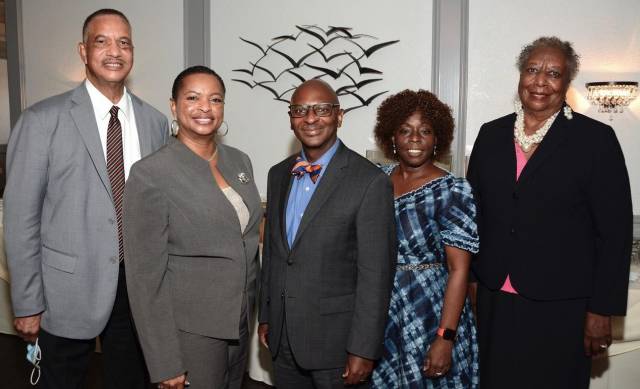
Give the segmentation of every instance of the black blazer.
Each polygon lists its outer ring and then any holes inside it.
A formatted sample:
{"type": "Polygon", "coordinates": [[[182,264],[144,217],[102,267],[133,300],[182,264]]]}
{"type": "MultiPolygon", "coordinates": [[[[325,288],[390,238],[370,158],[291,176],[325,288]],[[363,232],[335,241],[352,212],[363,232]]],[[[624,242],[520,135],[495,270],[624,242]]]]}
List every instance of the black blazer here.
{"type": "Polygon", "coordinates": [[[343,367],[349,353],[374,360],[380,356],[396,259],[396,241],[392,185],[388,177],[378,168],[361,156],[341,144],[331,161],[308,205],[291,248],[287,244],[285,215],[288,196],[293,178],[290,172],[296,156],[291,156],[270,169],[268,179],[267,215],[263,251],[263,263],[259,322],[269,324],[269,345],[273,357],[277,354],[285,315],[289,339],[297,364],[306,369],[323,369],[343,367]]]}
{"type": "Polygon", "coordinates": [[[482,125],[469,161],[468,179],[473,188],[479,211],[480,251],[472,266],[476,276],[487,288],[499,290],[508,273],[515,288],[524,296],[532,299],[549,300],[575,298],[589,298],[588,311],[606,315],[625,315],[633,222],[629,180],[621,148],[611,127],[577,113],[568,121],[561,112],[516,181],[516,164],[513,133],[515,113],[482,125]]]}

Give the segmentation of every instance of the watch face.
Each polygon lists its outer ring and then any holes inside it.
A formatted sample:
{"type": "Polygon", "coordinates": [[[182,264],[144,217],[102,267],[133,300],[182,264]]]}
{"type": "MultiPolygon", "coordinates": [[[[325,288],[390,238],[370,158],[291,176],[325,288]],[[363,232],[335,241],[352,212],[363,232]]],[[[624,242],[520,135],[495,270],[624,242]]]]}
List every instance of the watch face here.
{"type": "Polygon", "coordinates": [[[456,336],[456,331],[449,329],[445,329],[442,336],[444,340],[454,340],[456,336]]]}

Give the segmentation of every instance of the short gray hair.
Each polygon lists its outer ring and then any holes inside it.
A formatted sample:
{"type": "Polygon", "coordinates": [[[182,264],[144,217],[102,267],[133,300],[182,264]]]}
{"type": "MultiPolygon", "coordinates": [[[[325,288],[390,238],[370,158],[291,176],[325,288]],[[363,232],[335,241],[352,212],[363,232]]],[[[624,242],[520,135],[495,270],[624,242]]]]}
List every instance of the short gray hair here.
{"type": "Polygon", "coordinates": [[[552,48],[560,50],[566,59],[567,73],[569,82],[573,80],[578,73],[580,62],[580,56],[575,51],[570,41],[563,41],[557,37],[552,36],[550,37],[540,37],[524,47],[517,58],[516,64],[519,71],[522,73],[530,56],[536,49],[543,48],[552,48]]]}

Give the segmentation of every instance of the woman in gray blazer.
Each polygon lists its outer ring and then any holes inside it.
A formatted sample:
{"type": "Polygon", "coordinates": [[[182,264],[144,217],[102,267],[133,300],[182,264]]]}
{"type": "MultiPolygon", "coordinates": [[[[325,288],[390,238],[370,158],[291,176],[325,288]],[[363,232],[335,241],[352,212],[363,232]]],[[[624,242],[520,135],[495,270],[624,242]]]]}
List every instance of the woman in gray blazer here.
{"type": "Polygon", "coordinates": [[[172,89],[171,107],[174,118],[171,131],[177,136],[164,147],[133,165],[125,190],[124,211],[125,253],[127,284],[133,316],[152,381],[159,383],[158,388],[183,388],[187,380],[192,388],[240,388],[247,358],[248,328],[255,298],[259,226],[261,217],[260,198],[254,182],[250,160],[245,154],[234,148],[216,143],[215,136],[223,123],[225,87],[221,78],[211,68],[196,66],[185,70],[177,76],[172,89]]]}

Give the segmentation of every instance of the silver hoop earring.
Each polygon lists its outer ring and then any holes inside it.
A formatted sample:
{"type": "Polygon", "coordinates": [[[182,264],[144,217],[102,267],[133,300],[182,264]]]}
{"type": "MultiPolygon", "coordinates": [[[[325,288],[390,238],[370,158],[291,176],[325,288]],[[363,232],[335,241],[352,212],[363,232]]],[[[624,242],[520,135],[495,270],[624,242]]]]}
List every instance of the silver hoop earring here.
{"type": "Polygon", "coordinates": [[[220,133],[220,127],[217,132],[219,136],[224,137],[228,134],[229,130],[229,127],[226,121],[223,121],[221,125],[221,128],[223,124],[225,129],[224,133],[220,133]]]}
{"type": "Polygon", "coordinates": [[[177,120],[173,120],[171,123],[170,127],[170,131],[171,135],[175,137],[178,134],[179,130],[179,126],[177,120]]]}

